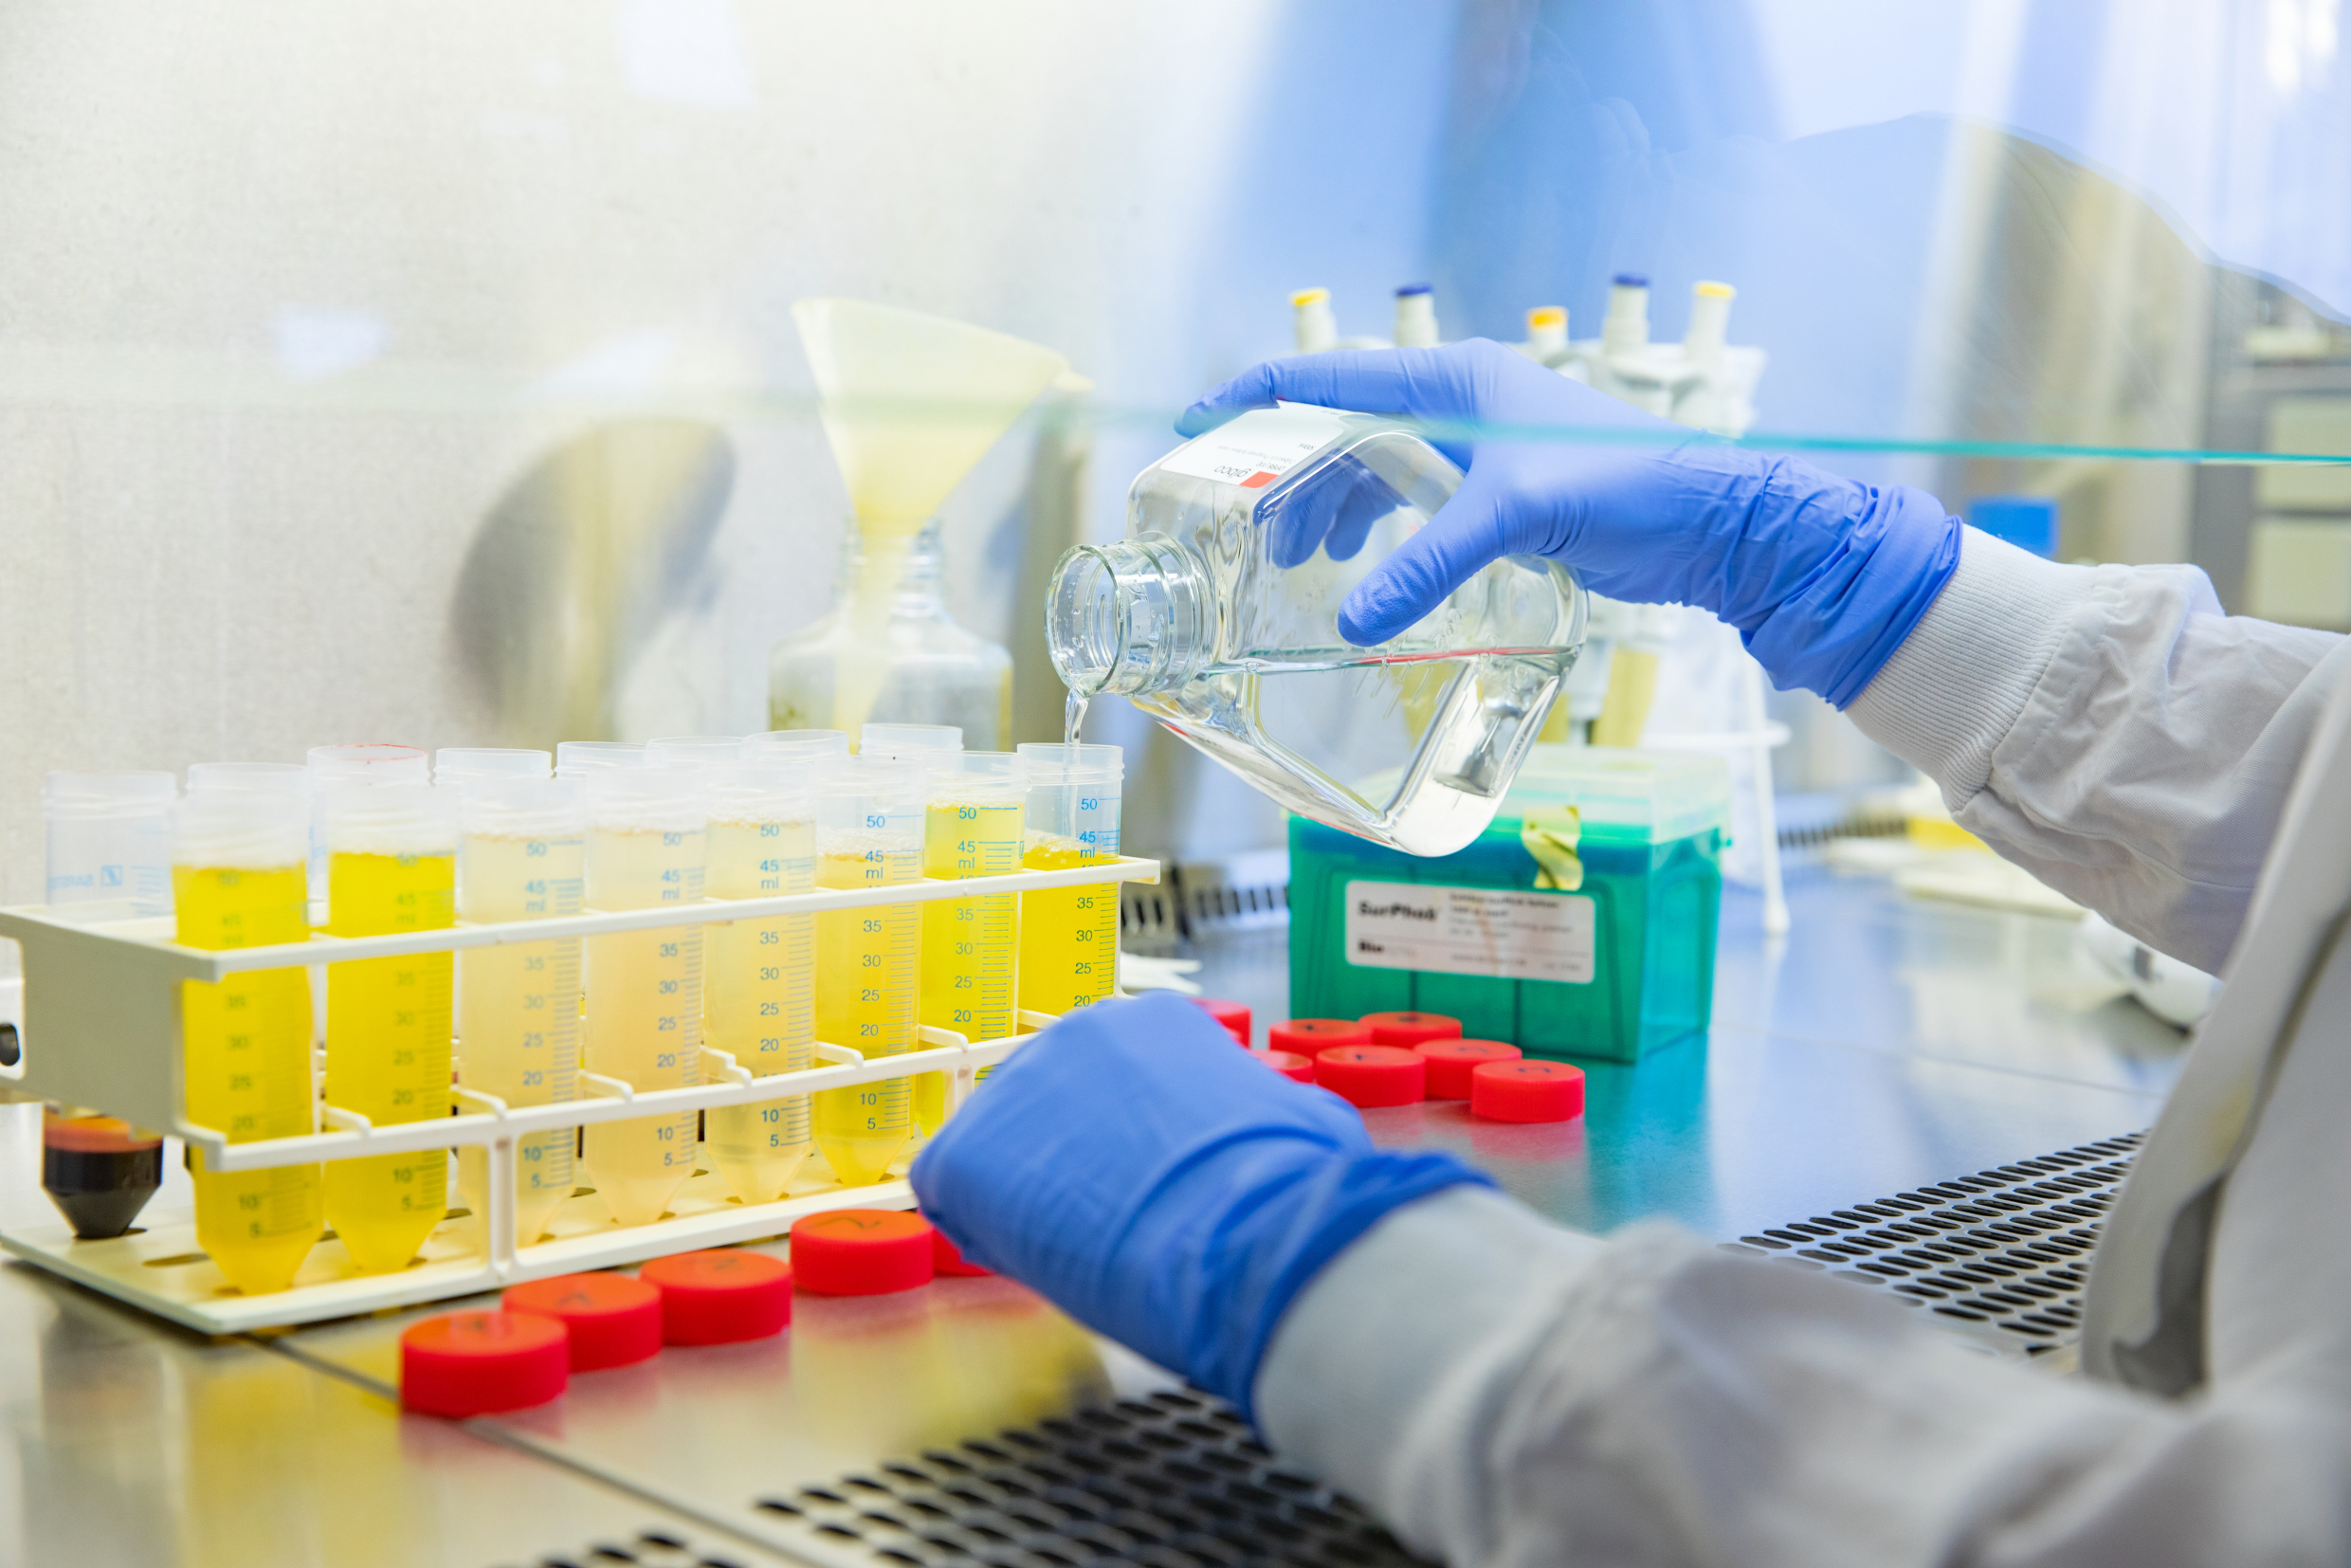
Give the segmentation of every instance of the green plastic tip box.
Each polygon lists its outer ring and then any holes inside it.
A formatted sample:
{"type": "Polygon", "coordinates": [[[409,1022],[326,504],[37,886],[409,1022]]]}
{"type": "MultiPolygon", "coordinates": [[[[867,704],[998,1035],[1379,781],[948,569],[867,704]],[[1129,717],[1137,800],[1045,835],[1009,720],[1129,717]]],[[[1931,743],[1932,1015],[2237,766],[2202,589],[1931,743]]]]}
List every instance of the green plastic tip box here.
{"type": "Polygon", "coordinates": [[[1294,1016],[1355,1017],[1376,1011],[1421,1010],[1459,1017],[1466,1036],[1510,1042],[1531,1056],[1629,1062],[1708,1027],[1721,889],[1720,857],[1728,834],[1729,781],[1723,761],[1699,754],[1539,745],[1513,784],[1493,824],[1467,848],[1447,857],[1417,859],[1296,816],[1290,820],[1290,1010],[1294,1016]]]}

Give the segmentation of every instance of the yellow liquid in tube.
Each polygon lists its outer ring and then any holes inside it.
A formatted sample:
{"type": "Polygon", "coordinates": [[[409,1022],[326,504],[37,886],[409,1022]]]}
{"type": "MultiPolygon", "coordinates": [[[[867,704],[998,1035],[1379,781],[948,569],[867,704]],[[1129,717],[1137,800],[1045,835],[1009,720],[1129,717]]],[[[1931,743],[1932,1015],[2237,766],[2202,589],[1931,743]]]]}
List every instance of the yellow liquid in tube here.
{"type": "MultiPolygon", "coordinates": [[[[868,1058],[903,1053],[914,1047],[920,921],[914,905],[828,911],[818,916],[816,1024],[818,1038],[859,1050],[868,1058]]],[[[812,1097],[814,1141],[842,1185],[859,1186],[881,1180],[909,1137],[908,1086],[903,1077],[819,1092],[812,1097]]],[[[828,889],[871,887],[919,880],[920,857],[909,849],[878,843],[868,848],[829,847],[817,860],[817,883],[828,889]]]]}
{"type": "MultiPolygon", "coordinates": [[[[469,949],[459,955],[460,1082],[517,1107],[569,1102],[576,1098],[580,1023],[581,940],[571,939],[469,949]]],[[[545,838],[478,833],[465,836],[460,870],[466,919],[479,924],[576,914],[582,907],[585,837],[577,833],[545,838]]],[[[575,1129],[558,1128],[524,1135],[517,1140],[517,1244],[528,1247],[542,1237],[558,1206],[574,1190],[575,1129]]],[[[477,1145],[460,1152],[460,1178],[475,1214],[488,1214],[486,1152],[477,1145]]]]}
{"type": "MultiPolygon", "coordinates": [[[[231,1142],[309,1135],[313,1130],[310,1048],[312,1012],[307,975],[301,970],[274,970],[228,976],[216,984],[183,982],[185,1105],[191,1121],[225,1132],[231,1142]]],[[[238,1290],[249,1296],[284,1289],[321,1233],[320,1173],[315,1163],[234,1174],[208,1172],[200,1151],[191,1151],[199,1245],[238,1290]]],[[[177,941],[191,947],[220,950],[306,940],[307,867],[173,867],[177,941]]]]}
{"type": "MultiPolygon", "coordinates": [[[[1021,894],[1018,988],[1020,1008],[1061,1014],[1109,997],[1115,983],[1118,922],[1118,884],[1110,883],[1021,894]]],[[[1023,860],[1024,870],[1061,870],[1111,861],[1116,855],[1068,838],[1031,833],[1023,860]]]]}
{"type": "MultiPolygon", "coordinates": [[[[816,917],[805,914],[708,926],[709,978],[705,1005],[706,1044],[733,1054],[738,1065],[757,1077],[809,1067],[816,1036],[813,975],[816,917]]],[[[731,1192],[746,1205],[779,1199],[812,1148],[809,1096],[797,1095],[708,1110],[704,1117],[706,1155],[731,1192]]],[[[811,891],[816,882],[813,822],[738,822],[713,820],[709,829],[707,891],[715,898],[766,897],[811,891]]]]}
{"type": "MultiPolygon", "coordinates": [[[[447,1116],[451,1067],[451,954],[436,953],[343,962],[328,966],[325,1095],[327,1103],[366,1116],[377,1127],[447,1116]]],[[[324,1215],[361,1271],[374,1274],[403,1268],[447,1212],[447,1154],[439,1149],[333,1161],[324,1168],[324,1215]]],[[[337,936],[359,937],[447,928],[454,923],[455,855],[337,851],[329,859],[331,929],[337,936]]]]}
{"type": "MultiPolygon", "coordinates": [[[[639,1091],[697,1085],[702,1082],[700,1057],[703,944],[701,927],[685,926],[591,937],[586,943],[586,1066],[593,1072],[624,1081],[639,1091]]],[[[587,1125],[583,1136],[591,1181],[621,1226],[657,1221],[695,1166],[697,1114],[689,1111],[587,1125]]],[[[701,830],[597,829],[590,837],[592,899],[598,911],[653,907],[701,901],[705,834],[701,830]]]]}
{"type": "MultiPolygon", "coordinates": [[[[955,1031],[975,1043],[1013,1033],[1016,894],[921,905],[920,1023],[955,1031]]],[[[1009,874],[1020,868],[1024,811],[1018,804],[938,802],[926,807],[923,873],[932,879],[956,880],[1009,874]]],[[[946,1074],[931,1071],[912,1080],[912,1114],[925,1135],[937,1133],[946,1115],[946,1074]]]]}

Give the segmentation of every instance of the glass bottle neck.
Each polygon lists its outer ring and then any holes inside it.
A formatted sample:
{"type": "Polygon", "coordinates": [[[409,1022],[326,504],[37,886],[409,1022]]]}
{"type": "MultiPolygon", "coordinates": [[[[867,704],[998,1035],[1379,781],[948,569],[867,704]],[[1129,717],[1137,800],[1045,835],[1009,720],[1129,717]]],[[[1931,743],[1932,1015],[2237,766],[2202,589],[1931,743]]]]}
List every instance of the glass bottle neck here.
{"type": "Polygon", "coordinates": [[[844,538],[841,558],[841,595],[871,602],[886,597],[895,615],[944,614],[943,554],[940,524],[935,519],[912,536],[869,536],[852,525],[844,538]]]}
{"type": "Polygon", "coordinates": [[[1081,546],[1068,552],[1057,565],[1048,599],[1046,629],[1049,656],[1064,684],[1082,698],[1106,693],[1136,696],[1178,686],[1199,672],[1208,660],[1215,617],[1209,573],[1194,553],[1166,535],[1152,534],[1104,546],[1081,546]]]}

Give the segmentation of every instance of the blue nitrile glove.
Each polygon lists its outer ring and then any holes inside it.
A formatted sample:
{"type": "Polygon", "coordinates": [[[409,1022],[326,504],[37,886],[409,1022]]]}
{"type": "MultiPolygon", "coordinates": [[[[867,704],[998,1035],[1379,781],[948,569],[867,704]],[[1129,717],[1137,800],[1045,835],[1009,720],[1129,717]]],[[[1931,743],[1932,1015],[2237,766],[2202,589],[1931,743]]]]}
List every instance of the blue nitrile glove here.
{"type": "Polygon", "coordinates": [[[1248,1410],[1256,1368],[1287,1304],[1324,1265],[1393,1209],[1455,1184],[1491,1182],[1450,1154],[1376,1152],[1355,1109],[1326,1090],[1293,1083],[1247,1056],[1205,1012],[1184,998],[1165,994],[1088,1006],[1030,1039],[968,1100],[915,1161],[911,1177],[924,1212],[970,1259],[1034,1287],[1076,1318],[1248,1410]]]}
{"type": "MultiPolygon", "coordinates": [[[[1454,587],[1501,556],[1552,557],[1572,568],[1590,590],[1624,601],[1698,605],[1734,626],[1779,687],[1809,687],[1841,708],[1856,698],[1927,611],[1957,566],[1961,524],[1928,494],[1904,486],[1864,486],[1792,458],[1746,449],[1642,412],[1483,338],[1439,348],[1329,353],[1264,362],[1209,393],[1181,416],[1178,432],[1195,436],[1244,411],[1281,400],[1431,421],[1437,445],[1467,470],[1464,484],[1432,522],[1367,574],[1341,607],[1340,629],[1358,647],[1387,641],[1429,612],[1454,587]],[[1594,431],[1625,431],[1628,441],[1612,446],[1594,431]]],[[[1359,532],[1343,507],[1330,532],[1334,558],[1360,547],[1359,532]]],[[[1304,559],[1312,546],[1285,539],[1281,553],[1304,559]]]]}

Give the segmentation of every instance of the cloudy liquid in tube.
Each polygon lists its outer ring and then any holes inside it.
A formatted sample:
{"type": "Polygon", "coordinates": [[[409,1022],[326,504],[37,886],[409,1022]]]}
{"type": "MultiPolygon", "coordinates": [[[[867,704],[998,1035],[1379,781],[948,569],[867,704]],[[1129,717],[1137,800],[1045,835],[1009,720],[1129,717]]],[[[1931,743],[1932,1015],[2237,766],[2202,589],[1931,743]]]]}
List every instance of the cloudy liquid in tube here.
{"type": "MultiPolygon", "coordinates": [[[[704,939],[699,925],[593,936],[586,939],[586,1066],[593,1072],[622,1080],[640,1091],[688,1086],[701,1083],[700,1042],[704,939]]],[[[697,1114],[686,1111],[586,1125],[583,1141],[591,1180],[619,1224],[629,1227],[657,1220],[695,1166],[697,1114]]],[[[702,900],[704,830],[611,827],[599,821],[589,835],[589,904],[598,912],[658,907],[702,900]]]]}
{"type": "MultiPolygon", "coordinates": [[[[467,949],[459,956],[459,1039],[462,1044],[461,1082],[466,1086],[498,1097],[514,1108],[575,1100],[579,1062],[581,941],[575,938],[467,949]]],[[[490,923],[575,915],[583,904],[586,837],[583,828],[558,828],[543,832],[469,830],[464,838],[459,869],[462,905],[467,921],[490,923]]],[[[517,1140],[516,1240],[524,1247],[538,1242],[575,1183],[575,1128],[555,1128],[523,1135],[517,1140]]],[[[488,1213],[486,1150],[470,1145],[460,1152],[460,1177],[475,1213],[488,1213]]]]}
{"type": "MultiPolygon", "coordinates": [[[[805,914],[711,925],[705,1022],[708,1046],[733,1054],[738,1065],[756,1077],[809,1067],[817,1029],[812,978],[816,917],[805,914]]],[[[711,1166],[746,1205],[779,1199],[813,1147],[808,1095],[711,1108],[705,1115],[706,1151],[711,1166]]],[[[812,820],[728,820],[715,811],[709,831],[707,892],[714,898],[756,898],[810,892],[815,886],[815,831],[812,820]]]]}
{"type": "MultiPolygon", "coordinates": [[[[904,1053],[915,1045],[919,945],[918,913],[912,904],[826,912],[817,916],[817,1037],[857,1049],[868,1058],[904,1053]]],[[[843,1185],[866,1185],[881,1180],[909,1137],[908,1081],[896,1078],[816,1093],[813,1109],[815,1143],[843,1185]]],[[[817,884],[826,888],[871,887],[919,880],[921,861],[912,845],[877,833],[862,844],[853,835],[827,835],[818,858],[817,884]]]]}
{"type": "MultiPolygon", "coordinates": [[[[1010,894],[924,904],[921,912],[920,1021],[977,1042],[1009,1036],[1013,1032],[1017,895],[1010,894]]],[[[1011,873],[1021,867],[1023,809],[1018,800],[991,799],[976,790],[987,781],[974,779],[975,799],[958,800],[935,793],[925,810],[924,876],[941,880],[976,879],[1011,873]]],[[[916,1076],[911,1085],[913,1117],[925,1135],[938,1132],[947,1110],[945,1073],[932,1072],[916,1076]]]]}

